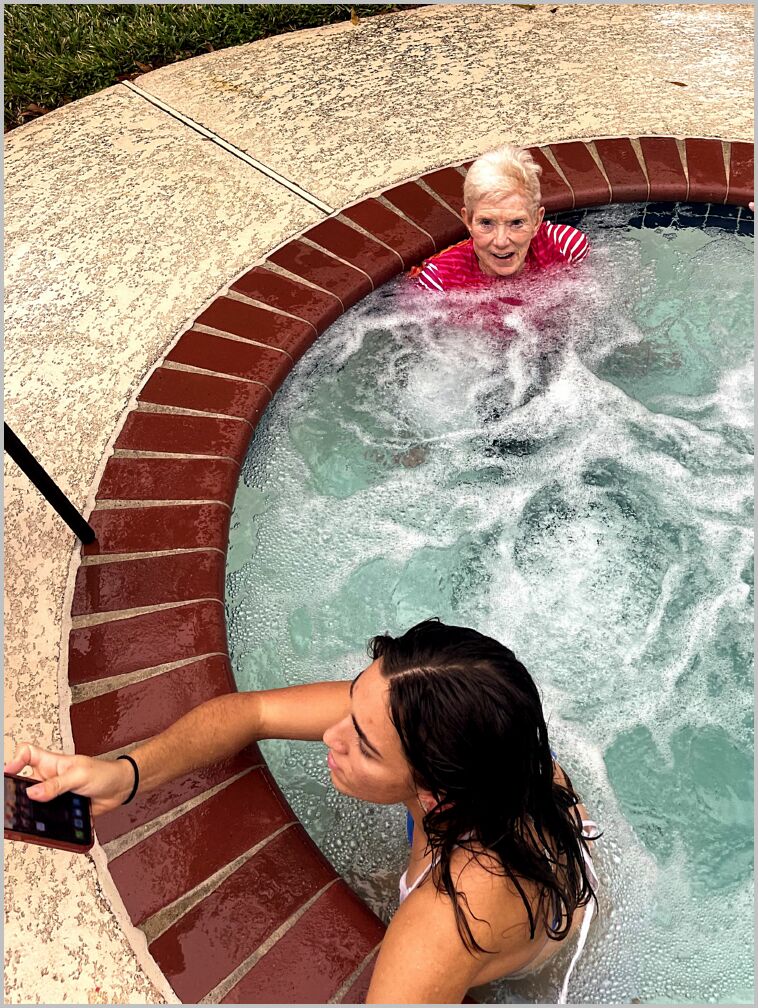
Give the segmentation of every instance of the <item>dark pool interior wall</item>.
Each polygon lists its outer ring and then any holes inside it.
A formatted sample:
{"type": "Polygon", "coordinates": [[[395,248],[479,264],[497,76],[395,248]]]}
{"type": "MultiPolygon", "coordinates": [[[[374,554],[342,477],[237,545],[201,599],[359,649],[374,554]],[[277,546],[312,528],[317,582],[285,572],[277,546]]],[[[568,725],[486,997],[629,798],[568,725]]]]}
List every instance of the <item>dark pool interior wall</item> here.
{"type": "MultiPolygon", "coordinates": [[[[291,240],[234,282],[188,327],[143,384],[136,408],[127,416],[105,468],[90,519],[99,540],[82,551],[71,611],[77,621],[67,640],[71,727],[77,752],[116,755],[160,731],[202,701],[235,690],[228,655],[224,609],[224,573],[230,515],[241,466],[258,419],[295,362],[337,317],[377,286],[465,235],[457,212],[462,203],[463,173],[458,167],[443,167],[354,204],[291,240]]],[[[338,876],[299,824],[270,774],[256,745],[222,763],[190,774],[97,820],[97,833],[124,908],[181,1002],[245,1003],[353,1003],[364,998],[384,926],[338,876]]],[[[561,143],[531,150],[543,169],[543,200],[550,215],[581,223],[581,208],[621,202],[648,202],[639,216],[640,227],[690,220],[752,234],[752,214],[743,209],[753,197],[753,146],[706,138],[623,137],[561,143]]]]}
{"type": "MultiPolygon", "coordinates": [[[[645,204],[638,213],[628,219],[627,224],[632,227],[653,229],[671,227],[715,228],[730,234],[754,237],[754,214],[749,209],[736,205],[663,201],[652,201],[645,204]]],[[[584,209],[560,212],[551,216],[555,221],[572,225],[581,228],[583,222],[591,211],[584,209]]]]}

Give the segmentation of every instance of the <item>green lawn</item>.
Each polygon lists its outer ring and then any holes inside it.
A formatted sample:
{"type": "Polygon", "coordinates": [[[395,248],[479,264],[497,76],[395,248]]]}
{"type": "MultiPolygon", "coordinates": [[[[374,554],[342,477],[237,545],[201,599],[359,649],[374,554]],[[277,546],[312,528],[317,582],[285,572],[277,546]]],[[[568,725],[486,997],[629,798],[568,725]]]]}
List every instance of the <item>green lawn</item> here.
{"type": "Polygon", "coordinates": [[[283,33],[349,19],[353,11],[358,18],[399,10],[401,5],[259,4],[4,4],[5,60],[4,122],[6,131],[61,105],[156,68],[217,49],[224,48],[283,33]]]}

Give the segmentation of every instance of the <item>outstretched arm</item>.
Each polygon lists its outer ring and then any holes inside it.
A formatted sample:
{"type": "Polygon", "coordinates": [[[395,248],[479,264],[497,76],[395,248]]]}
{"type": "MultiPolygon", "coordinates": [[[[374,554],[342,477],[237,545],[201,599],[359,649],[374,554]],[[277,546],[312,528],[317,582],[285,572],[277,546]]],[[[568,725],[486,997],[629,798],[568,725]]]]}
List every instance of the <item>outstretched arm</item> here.
{"type": "MultiPolygon", "coordinates": [[[[349,707],[349,681],[320,683],[259,692],[232,693],[207,701],[192,710],[163,732],[134,749],[130,754],[139,767],[140,781],[139,793],[143,793],[196,769],[219,761],[239,751],[252,742],[267,738],[319,740],[326,729],[347,715],[349,707]]],[[[125,800],[132,788],[133,769],[127,760],[107,760],[79,755],[56,754],[24,742],[5,766],[5,772],[18,774],[27,765],[42,783],[29,790],[29,797],[39,801],[46,801],[66,791],[74,791],[93,799],[93,814],[97,815],[115,808],[125,800]]]]}

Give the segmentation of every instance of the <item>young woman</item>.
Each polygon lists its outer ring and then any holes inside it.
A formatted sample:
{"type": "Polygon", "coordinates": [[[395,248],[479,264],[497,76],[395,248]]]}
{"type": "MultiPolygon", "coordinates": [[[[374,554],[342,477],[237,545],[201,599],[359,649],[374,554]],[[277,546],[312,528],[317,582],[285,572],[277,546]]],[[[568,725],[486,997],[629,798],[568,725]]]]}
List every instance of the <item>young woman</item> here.
{"type": "Polygon", "coordinates": [[[539,179],[541,169],[527,151],[506,144],[481,156],[469,167],[464,184],[464,205],[460,214],[471,237],[435,255],[410,272],[410,276],[419,287],[438,293],[457,289],[472,290],[492,287],[502,281],[539,271],[551,266],[580,262],[587,256],[589,247],[586,236],[570,225],[545,223],[539,179]]]}
{"type": "MultiPolygon", "coordinates": [[[[130,752],[139,767],[140,793],[265,738],[322,739],[328,747],[327,761],[334,786],[342,793],[378,804],[405,804],[412,843],[407,869],[400,882],[401,904],[389,926],[378,957],[367,999],[369,1003],[459,1003],[469,988],[506,976],[521,976],[544,964],[581,925],[579,952],[591,917],[597,884],[589,848],[597,834],[567,777],[552,756],[537,687],[510,649],[476,631],[428,619],[397,638],[378,636],[370,643],[371,664],[351,682],[332,682],[220,697],[199,706],[166,731],[130,752]]],[[[44,782],[29,790],[30,797],[43,801],[69,789],[92,797],[95,815],[116,807],[130,795],[135,777],[128,761],[57,755],[24,743],[5,770],[16,774],[26,765],[44,782]]]]}

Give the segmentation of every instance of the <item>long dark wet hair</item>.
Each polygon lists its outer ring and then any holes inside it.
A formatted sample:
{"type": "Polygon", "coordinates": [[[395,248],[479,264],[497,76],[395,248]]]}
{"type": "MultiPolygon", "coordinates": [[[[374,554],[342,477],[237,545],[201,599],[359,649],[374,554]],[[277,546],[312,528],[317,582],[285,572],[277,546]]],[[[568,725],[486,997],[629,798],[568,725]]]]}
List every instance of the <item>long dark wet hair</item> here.
{"type": "Polygon", "coordinates": [[[560,942],[569,932],[575,911],[595,898],[587,874],[581,846],[587,849],[576,804],[579,800],[566,774],[566,787],[554,781],[554,767],[540,698],[533,678],[505,645],[472,629],[446,625],[434,618],[418,624],[399,637],[377,636],[369,644],[370,657],[381,660],[381,672],[389,681],[389,712],[418,788],[429,790],[438,799],[422,822],[436,863],[432,875],[436,887],[450,896],[462,940],[469,951],[489,952],[476,942],[460,904],[449,866],[454,849],[459,846],[477,856],[478,844],[495,855],[525,904],[533,940],[539,923],[543,923],[549,937],[560,942]],[[523,883],[534,883],[538,894],[535,914],[523,883]],[[555,909],[562,911],[554,923],[555,909]]]}

